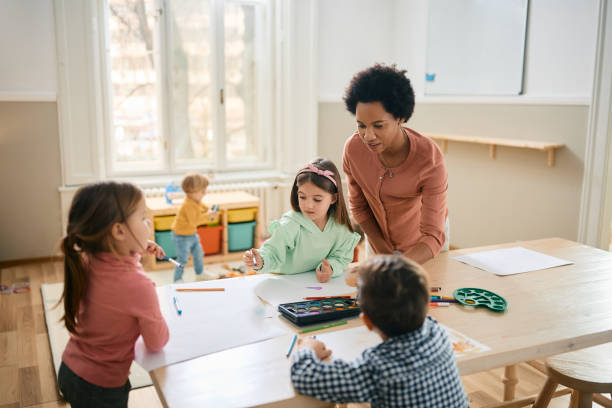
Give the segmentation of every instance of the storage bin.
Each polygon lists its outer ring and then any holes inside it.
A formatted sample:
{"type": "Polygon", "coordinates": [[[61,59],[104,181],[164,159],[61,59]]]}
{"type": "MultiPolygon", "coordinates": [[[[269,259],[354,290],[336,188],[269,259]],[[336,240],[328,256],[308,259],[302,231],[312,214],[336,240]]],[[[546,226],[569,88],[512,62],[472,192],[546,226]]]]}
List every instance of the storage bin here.
{"type": "Polygon", "coordinates": [[[212,218],[208,218],[207,221],[202,224],[202,225],[211,226],[215,226],[220,224],[220,211],[217,211],[216,215],[212,218]]]}
{"type": "Polygon", "coordinates": [[[244,250],[252,248],[253,244],[254,237],[255,221],[249,222],[228,224],[228,251],[237,251],[244,250]]]}
{"type": "Polygon", "coordinates": [[[253,208],[249,208],[237,209],[228,210],[228,223],[239,223],[251,221],[255,220],[255,215],[257,211],[257,207],[253,208]]]}
{"type": "Polygon", "coordinates": [[[211,226],[199,227],[197,230],[200,240],[201,245],[206,256],[207,255],[212,255],[221,252],[221,245],[222,233],[223,225],[218,225],[216,226],[211,226]]]}
{"type": "Polygon", "coordinates": [[[172,237],[172,231],[155,231],[155,241],[158,245],[162,247],[167,256],[171,258],[176,258],[176,251],[174,243],[172,237]]]}
{"type": "Polygon", "coordinates": [[[175,215],[171,215],[167,216],[156,216],[153,218],[154,228],[155,230],[160,231],[165,231],[170,230],[175,218],[175,215]]]}

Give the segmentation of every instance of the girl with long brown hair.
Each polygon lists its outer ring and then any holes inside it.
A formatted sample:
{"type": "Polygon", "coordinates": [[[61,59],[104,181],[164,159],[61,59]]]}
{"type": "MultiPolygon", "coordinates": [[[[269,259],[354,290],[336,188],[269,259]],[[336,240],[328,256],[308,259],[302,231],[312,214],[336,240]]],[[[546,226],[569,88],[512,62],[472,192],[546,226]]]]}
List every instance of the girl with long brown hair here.
{"type": "Polygon", "coordinates": [[[70,333],[70,339],[63,354],[58,376],[58,386],[65,399],[74,407],[127,407],[130,385],[128,377],[134,354],[134,344],[141,334],[148,349],[159,350],[167,343],[169,336],[168,328],[161,312],[153,281],[144,273],[140,260],[142,252],[150,252],[161,258],[165,252],[149,239],[151,227],[142,191],[132,184],[108,181],[80,187],[73,199],[69,213],[67,233],[60,243],[64,256],[64,291],[62,295],[64,306],[63,322],[70,333]]]}

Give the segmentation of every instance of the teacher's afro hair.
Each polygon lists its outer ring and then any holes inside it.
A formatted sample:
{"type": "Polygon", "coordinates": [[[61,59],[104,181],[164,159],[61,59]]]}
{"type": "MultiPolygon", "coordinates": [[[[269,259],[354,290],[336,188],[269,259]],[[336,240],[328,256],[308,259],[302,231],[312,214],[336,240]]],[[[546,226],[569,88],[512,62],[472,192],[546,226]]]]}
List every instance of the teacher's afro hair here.
{"type": "Polygon", "coordinates": [[[415,101],[414,92],[409,79],[405,75],[407,71],[397,69],[395,65],[387,66],[380,63],[359,72],[353,76],[349,85],[345,92],[344,100],[347,110],[355,115],[358,102],[366,103],[379,101],[386,111],[391,114],[394,118],[408,120],[413,113],[415,101]]]}

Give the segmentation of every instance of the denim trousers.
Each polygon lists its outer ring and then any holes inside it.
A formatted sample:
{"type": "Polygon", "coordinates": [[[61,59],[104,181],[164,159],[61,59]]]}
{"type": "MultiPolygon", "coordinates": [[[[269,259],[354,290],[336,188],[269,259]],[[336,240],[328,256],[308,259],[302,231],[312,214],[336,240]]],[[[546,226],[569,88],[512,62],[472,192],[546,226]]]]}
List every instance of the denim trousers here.
{"type": "Polygon", "coordinates": [[[58,385],[64,399],[69,402],[72,408],[127,408],[129,393],[131,386],[129,378],[123,386],[115,388],[108,388],[102,387],[92,384],[80,377],[70,369],[67,365],[62,362],[58,374],[58,385]]]}
{"type": "MultiPolygon", "coordinates": [[[[196,275],[202,275],[204,268],[203,258],[204,256],[204,252],[200,243],[199,235],[196,233],[192,235],[182,235],[176,234],[173,230],[172,236],[177,253],[177,260],[180,264],[185,265],[187,264],[190,254],[193,254],[193,262],[196,275]]],[[[182,279],[183,273],[183,269],[175,266],[174,273],[174,281],[182,279]]]]}

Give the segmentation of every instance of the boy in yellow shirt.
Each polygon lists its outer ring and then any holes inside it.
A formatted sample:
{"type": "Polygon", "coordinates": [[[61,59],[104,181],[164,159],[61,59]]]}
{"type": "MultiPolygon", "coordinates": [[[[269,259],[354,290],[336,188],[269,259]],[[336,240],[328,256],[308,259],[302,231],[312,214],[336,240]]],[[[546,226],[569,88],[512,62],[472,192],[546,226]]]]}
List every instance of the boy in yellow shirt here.
{"type": "MultiPolygon", "coordinates": [[[[209,182],[206,177],[198,173],[188,173],[182,180],[181,186],[186,195],[177,215],[172,225],[172,235],[177,253],[177,261],[182,265],[186,265],[190,254],[192,254],[196,276],[198,280],[202,280],[204,267],[203,260],[204,254],[197,231],[197,227],[203,224],[215,215],[215,211],[210,211],[208,207],[201,202],[206,192],[209,182]]],[[[183,269],[177,266],[174,271],[174,283],[182,279],[183,273],[183,269]]]]}

